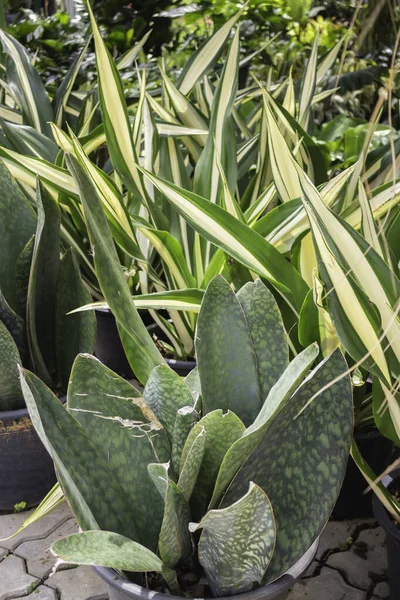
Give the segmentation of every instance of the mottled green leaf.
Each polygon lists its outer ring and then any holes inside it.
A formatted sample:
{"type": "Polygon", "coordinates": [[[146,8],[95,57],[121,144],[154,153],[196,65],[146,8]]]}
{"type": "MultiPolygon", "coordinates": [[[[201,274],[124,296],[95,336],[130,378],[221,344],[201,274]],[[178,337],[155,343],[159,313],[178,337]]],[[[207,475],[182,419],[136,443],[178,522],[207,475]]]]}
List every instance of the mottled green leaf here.
{"type": "Polygon", "coordinates": [[[68,312],[91,301],[91,296],[82,281],[78,263],[71,248],[65,254],[60,264],[57,283],[56,296],[55,348],[56,356],[57,381],[63,391],[67,388],[69,377],[74,360],[79,353],[93,353],[96,339],[96,317],[94,312],[82,312],[69,315],[68,312]]]}
{"type": "Polygon", "coordinates": [[[280,311],[273,295],[261,281],[246,283],[237,293],[237,297],[243,310],[250,332],[255,353],[261,398],[262,403],[266,398],[272,387],[277,381],[288,365],[289,351],[285,329],[280,311]]]}
{"type": "Polygon", "coordinates": [[[193,491],[200,469],[203,460],[206,437],[205,429],[202,429],[193,442],[191,447],[186,455],[186,459],[180,471],[178,486],[187,501],[189,501],[193,491]]]}
{"type": "Polygon", "coordinates": [[[59,557],[62,561],[73,564],[86,565],[97,565],[130,572],[157,572],[174,579],[173,573],[169,571],[158,557],[146,547],[137,543],[126,537],[118,534],[106,531],[87,531],[69,536],[55,542],[51,548],[53,553],[59,557]]]}
{"type": "Polygon", "coordinates": [[[266,576],[267,583],[276,579],[295,563],[312,544],[328,520],[341,486],[346,468],[353,428],[353,408],[350,378],[347,373],[348,367],[340,351],[336,350],[315,369],[275,417],[255,449],[240,469],[233,480],[223,501],[223,506],[228,506],[243,495],[252,480],[267,493],[273,507],[277,530],[276,548],[266,576]]]}
{"type": "Polygon", "coordinates": [[[258,416],[252,425],[246,429],[242,437],[237,440],[228,450],[223,460],[219,471],[210,506],[215,506],[237,472],[250,455],[268,429],[270,418],[285,404],[307,374],[319,352],[317,345],[313,344],[295,357],[270,392],[258,416]]]}
{"type": "Polygon", "coordinates": [[[161,464],[148,464],[148,472],[154,483],[164,502],[164,515],[159,538],[159,550],[162,561],[168,567],[172,568],[180,564],[191,562],[192,546],[189,530],[190,514],[190,509],[184,496],[175,483],[169,478],[168,471],[168,464],[161,464]]]}
{"type": "Polygon", "coordinates": [[[97,446],[97,451],[107,462],[131,504],[131,518],[135,523],[139,541],[155,551],[161,526],[163,511],[162,503],[147,473],[147,464],[159,461],[168,461],[170,456],[169,444],[161,424],[142,398],[140,392],[93,357],[88,355],[78,355],[73,367],[68,392],[68,408],[97,446]]]}
{"type": "Polygon", "coordinates": [[[199,419],[199,413],[191,406],[185,406],[177,410],[172,437],[172,449],[171,453],[172,465],[175,472],[179,474],[181,457],[184,445],[191,429],[199,419]]]}
{"type": "Polygon", "coordinates": [[[14,312],[7,302],[1,290],[0,291],[0,320],[7,328],[9,332],[12,336],[20,354],[22,355],[24,350],[24,319],[14,312]]]}
{"type": "Polygon", "coordinates": [[[20,356],[16,345],[6,326],[0,321],[0,411],[13,410],[20,408],[24,406],[24,400],[19,380],[18,366],[21,362],[20,356]]]}
{"type": "Polygon", "coordinates": [[[227,282],[222,276],[217,276],[210,283],[205,293],[198,319],[195,345],[202,392],[203,414],[219,408],[226,410],[231,409],[247,426],[253,422],[262,405],[258,376],[255,349],[247,321],[242,306],[227,282]],[[240,371],[240,377],[236,376],[240,371]]]}
{"type": "Polygon", "coordinates": [[[133,539],[138,539],[132,517],[132,506],[124,494],[107,460],[100,455],[98,447],[91,439],[80,424],[68,411],[40,379],[30,372],[21,369],[21,385],[27,407],[34,426],[42,442],[53,459],[57,470],[58,477],[65,495],[82,530],[96,529],[109,530],[129,535],[133,539]]]}
{"type": "Polygon", "coordinates": [[[154,411],[158,418],[165,428],[172,441],[176,416],[177,411],[181,408],[193,405],[192,397],[189,389],[181,377],[169,367],[165,365],[160,365],[152,370],[144,390],[144,398],[149,407],[154,411]]]}
{"type": "Polygon", "coordinates": [[[28,343],[31,361],[35,371],[44,382],[51,386],[55,367],[55,303],[57,279],[60,261],[60,210],[57,203],[38,181],[37,183],[36,196],[38,211],[38,218],[37,229],[35,237],[28,291],[27,320],[28,343]]]}
{"type": "Polygon", "coordinates": [[[142,383],[146,382],[152,369],[159,364],[163,364],[164,360],[154,344],[132,301],[130,291],[122,270],[101,202],[93,185],[86,171],[74,156],[68,154],[67,161],[71,171],[78,184],[85,215],[89,235],[94,252],[94,261],[100,286],[106,300],[118,323],[125,331],[124,346],[127,351],[128,358],[136,376],[142,383]]]}
{"type": "Polygon", "coordinates": [[[37,217],[27,201],[20,188],[2,161],[0,161],[0,254],[1,258],[0,265],[0,285],[5,297],[13,310],[22,316],[23,313],[17,299],[15,275],[17,261],[25,246],[35,232],[36,228],[37,217]]]}
{"type": "Polygon", "coordinates": [[[21,311],[21,314],[26,315],[27,301],[28,290],[30,273],[34,247],[34,235],[29,240],[17,259],[15,269],[15,284],[17,300],[21,311]]]}
{"type": "Polygon", "coordinates": [[[214,486],[221,463],[227,451],[234,442],[241,437],[245,429],[244,425],[236,415],[230,411],[224,414],[222,410],[215,410],[206,415],[193,427],[188,436],[182,453],[181,462],[181,471],[196,438],[204,429],[205,433],[205,440],[203,460],[200,469],[190,503],[193,519],[200,519],[204,514],[211,498],[214,486]]]}
{"type": "Polygon", "coordinates": [[[273,511],[270,501],[264,491],[254,483],[250,483],[248,492],[234,504],[226,508],[208,512],[195,529],[203,529],[199,544],[199,559],[205,571],[214,596],[236,595],[251,590],[255,584],[260,583],[269,564],[274,550],[276,533],[273,511]]]}
{"type": "Polygon", "coordinates": [[[197,365],[185,378],[185,383],[189,388],[192,394],[195,406],[199,411],[199,407],[198,405],[201,400],[201,385],[198,368],[197,369],[197,365]]]}

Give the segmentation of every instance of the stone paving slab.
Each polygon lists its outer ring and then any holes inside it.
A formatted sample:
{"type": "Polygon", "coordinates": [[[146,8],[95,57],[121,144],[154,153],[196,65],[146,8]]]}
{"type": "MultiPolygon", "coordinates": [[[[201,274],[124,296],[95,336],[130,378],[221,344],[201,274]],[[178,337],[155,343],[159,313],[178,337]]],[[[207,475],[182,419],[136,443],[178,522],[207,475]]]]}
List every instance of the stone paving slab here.
{"type": "Polygon", "coordinates": [[[45,538],[64,522],[71,518],[71,512],[66,502],[65,502],[42,519],[34,523],[17,536],[7,541],[3,540],[13,534],[32,513],[33,510],[19,513],[0,516],[0,542],[1,546],[7,549],[13,550],[19,546],[22,542],[41,538],[45,538]]]}
{"type": "Polygon", "coordinates": [[[22,558],[26,561],[27,569],[30,574],[42,580],[50,574],[57,560],[51,552],[50,548],[53,543],[59,539],[78,532],[78,526],[74,518],[72,518],[62,524],[58,527],[46,538],[38,540],[33,540],[20,544],[15,551],[16,555],[22,558]]]}
{"type": "Polygon", "coordinates": [[[24,562],[21,558],[11,555],[0,563],[0,580],[1,584],[0,591],[0,600],[7,600],[18,596],[25,595],[34,584],[39,583],[38,579],[30,575],[26,571],[24,562]]]}
{"type": "Polygon", "coordinates": [[[46,585],[59,591],[62,600],[78,600],[78,598],[84,600],[108,600],[108,596],[105,584],[96,574],[91,567],[83,566],[58,572],[53,575],[46,581],[46,585]]]}
{"type": "MultiPolygon", "coordinates": [[[[27,598],[31,600],[57,600],[56,593],[54,590],[49,588],[45,586],[38,586],[30,595],[17,598],[13,600],[26,600],[27,598]]],[[[77,599],[78,600],[78,596],[77,599]]]]}
{"type": "MultiPolygon", "coordinates": [[[[389,593],[386,577],[387,561],[384,532],[371,520],[354,521],[329,522],[322,535],[316,557],[302,580],[295,585],[289,593],[288,600],[387,600],[389,593]]],[[[54,541],[77,530],[77,525],[65,502],[61,507],[8,542],[0,542],[0,600],[108,600],[105,584],[97,576],[91,568],[85,566],[68,568],[64,564],[57,573],[50,575],[56,561],[48,549],[54,541]]],[[[15,531],[31,512],[0,516],[0,538],[8,536],[15,531]]]]}

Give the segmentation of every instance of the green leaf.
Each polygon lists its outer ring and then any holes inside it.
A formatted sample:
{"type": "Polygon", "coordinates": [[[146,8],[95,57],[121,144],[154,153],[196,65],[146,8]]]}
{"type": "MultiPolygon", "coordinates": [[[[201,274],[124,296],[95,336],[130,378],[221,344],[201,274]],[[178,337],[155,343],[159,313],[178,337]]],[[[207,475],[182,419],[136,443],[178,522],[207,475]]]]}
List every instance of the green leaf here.
{"type": "Polygon", "coordinates": [[[0,320],[7,328],[13,338],[16,345],[21,356],[23,356],[26,349],[25,347],[24,330],[24,320],[17,314],[13,311],[7,302],[3,294],[0,289],[0,320]]]}
{"type": "Polygon", "coordinates": [[[255,448],[267,429],[271,418],[285,404],[307,374],[319,353],[317,345],[313,344],[297,355],[289,365],[271,390],[258,416],[252,425],[246,429],[241,438],[234,442],[225,455],[220,468],[210,504],[211,508],[216,506],[222,495],[226,490],[229,484],[242,465],[247,459],[255,448]]]}
{"type": "Polygon", "coordinates": [[[182,94],[187,95],[191,90],[195,84],[216,62],[232,28],[241,16],[243,9],[241,9],[228,21],[219,29],[214,34],[210,39],[198,48],[198,49],[190,58],[182,72],[179,82],[179,88],[182,94]]]}
{"type": "Polygon", "coordinates": [[[38,131],[48,136],[51,136],[51,131],[49,123],[53,120],[53,115],[51,105],[47,93],[39,75],[32,65],[30,57],[23,46],[15,39],[3,30],[0,30],[0,38],[3,46],[3,50],[7,55],[6,67],[7,79],[12,93],[16,102],[22,111],[25,123],[30,125],[38,131]]]}
{"type": "Polygon", "coordinates": [[[308,289],[307,286],[293,266],[271,245],[258,234],[220,207],[195,194],[180,188],[144,170],[148,179],[164,194],[166,198],[191,225],[197,231],[207,239],[256,273],[272,282],[275,287],[282,291],[290,304],[294,307],[300,308],[308,289]]]}
{"type": "Polygon", "coordinates": [[[4,323],[0,319],[0,362],[1,366],[0,373],[0,411],[15,410],[24,406],[24,400],[19,380],[18,366],[21,362],[20,356],[16,345],[13,338],[4,323]]]}
{"type": "Polygon", "coordinates": [[[96,444],[98,453],[108,464],[131,506],[130,517],[135,524],[139,540],[155,552],[162,519],[163,507],[159,497],[147,473],[147,465],[156,461],[168,461],[170,454],[170,447],[164,431],[156,416],[146,404],[141,396],[140,392],[93,357],[86,355],[78,355],[73,367],[68,392],[68,408],[83,427],[91,439],[96,444]]]}
{"type": "Polygon", "coordinates": [[[234,442],[241,437],[245,429],[244,425],[234,413],[229,411],[224,414],[222,410],[214,410],[203,417],[191,430],[187,438],[181,457],[181,472],[195,440],[204,429],[205,433],[205,441],[203,459],[190,502],[192,513],[194,519],[200,519],[204,514],[210,501],[220,465],[227,451],[234,442]]]}
{"type": "Polygon", "coordinates": [[[341,486],[345,471],[352,436],[353,418],[353,408],[351,386],[347,364],[339,350],[320,363],[273,419],[259,443],[235,476],[223,501],[223,507],[228,506],[243,495],[252,480],[267,493],[273,507],[277,530],[276,548],[266,576],[266,583],[275,580],[296,562],[312,544],[328,520],[341,486]]]}
{"type": "Polygon", "coordinates": [[[107,460],[100,455],[98,447],[90,438],[83,428],[39,378],[32,373],[21,369],[21,385],[27,407],[34,426],[42,442],[53,459],[57,470],[58,477],[65,495],[82,530],[99,529],[125,533],[137,540],[137,535],[132,518],[132,507],[122,491],[107,460]]]}
{"type": "Polygon", "coordinates": [[[11,308],[20,315],[24,314],[23,308],[19,304],[16,291],[16,282],[15,277],[17,261],[25,246],[35,232],[37,219],[35,214],[18,185],[3,162],[0,160],[0,190],[1,194],[0,205],[0,287],[11,308]]]}
{"type": "Polygon", "coordinates": [[[54,543],[51,548],[52,552],[66,563],[84,565],[97,565],[130,572],[157,572],[163,574],[168,570],[157,556],[147,548],[122,535],[107,531],[87,531],[68,536],[54,543]]]}
{"type": "Polygon", "coordinates": [[[28,290],[27,315],[27,327],[28,343],[31,361],[35,371],[44,382],[51,386],[55,367],[55,313],[56,289],[60,260],[60,211],[57,203],[43,187],[38,179],[37,185],[36,196],[38,211],[38,220],[33,252],[31,269],[28,290]]]}
{"type": "Polygon", "coordinates": [[[179,375],[166,365],[160,365],[152,370],[145,387],[143,396],[147,404],[154,412],[165,428],[172,441],[176,416],[178,410],[184,407],[193,405],[193,400],[189,389],[179,375]]]}
{"type": "Polygon", "coordinates": [[[69,69],[58,88],[53,101],[54,115],[54,121],[58,127],[62,127],[64,115],[65,115],[67,105],[74,85],[83,61],[83,59],[87,51],[91,39],[90,37],[82,50],[69,69]]]}
{"type": "Polygon", "coordinates": [[[68,155],[67,160],[71,171],[76,179],[79,188],[91,244],[94,249],[94,261],[97,275],[103,294],[119,325],[124,331],[124,346],[135,374],[142,383],[146,382],[151,371],[154,367],[164,362],[153,342],[132,302],[129,288],[121,268],[114,244],[100,200],[94,187],[85,170],[73,155],[68,155]]]}
{"type": "Polygon", "coordinates": [[[29,282],[34,246],[34,234],[29,240],[19,256],[18,256],[15,267],[15,286],[17,299],[21,312],[24,316],[26,315],[27,301],[29,282]]]}
{"type": "Polygon", "coordinates": [[[241,304],[225,279],[221,276],[216,276],[210,283],[205,293],[198,319],[196,337],[196,352],[202,392],[203,412],[207,414],[215,409],[232,410],[247,426],[253,422],[261,408],[263,402],[261,398],[257,367],[257,358],[251,332],[241,304]],[[236,376],[238,372],[242,373],[240,379],[236,376]]]}
{"type": "Polygon", "coordinates": [[[186,500],[189,501],[195,486],[200,470],[204,455],[205,444],[206,438],[205,429],[202,429],[193,442],[191,447],[188,452],[184,463],[181,468],[178,482],[178,486],[186,500]]]}
{"type": "Polygon", "coordinates": [[[273,295],[260,280],[246,284],[237,292],[237,298],[243,310],[249,329],[256,358],[256,366],[259,385],[261,404],[266,399],[272,387],[286,369],[289,359],[289,351],[285,329],[280,311],[273,295]]]}
{"type": "Polygon", "coordinates": [[[82,282],[79,266],[72,250],[70,249],[65,253],[60,265],[57,282],[56,297],[55,348],[56,356],[57,380],[62,390],[66,390],[72,366],[78,353],[93,353],[96,339],[96,317],[94,313],[78,313],[73,315],[67,314],[73,309],[91,300],[91,295],[82,282]]]}
{"type": "Polygon", "coordinates": [[[273,554],[276,536],[274,516],[271,504],[265,492],[254,483],[250,483],[248,492],[240,500],[228,507],[220,510],[212,510],[208,512],[195,529],[203,529],[199,544],[199,560],[205,571],[214,596],[226,596],[239,594],[252,590],[255,584],[260,584],[273,554]]]}
{"type": "Polygon", "coordinates": [[[30,126],[9,123],[2,121],[1,124],[3,133],[4,133],[15,151],[21,154],[35,157],[43,159],[49,162],[55,162],[59,149],[53,140],[30,126]]]}
{"type": "MultiPolygon", "coordinates": [[[[172,437],[172,448],[171,453],[172,465],[175,473],[180,473],[180,465],[183,448],[190,431],[195,424],[199,419],[199,413],[191,406],[185,406],[178,409],[176,413],[175,422],[172,437]]],[[[195,401],[194,396],[192,401],[195,401]]]]}
{"type": "Polygon", "coordinates": [[[159,550],[160,556],[163,562],[167,567],[172,568],[180,564],[191,563],[192,545],[189,531],[190,513],[190,509],[182,493],[174,482],[169,478],[168,471],[169,464],[153,464],[147,466],[148,472],[164,503],[164,515],[159,540],[159,550]]]}

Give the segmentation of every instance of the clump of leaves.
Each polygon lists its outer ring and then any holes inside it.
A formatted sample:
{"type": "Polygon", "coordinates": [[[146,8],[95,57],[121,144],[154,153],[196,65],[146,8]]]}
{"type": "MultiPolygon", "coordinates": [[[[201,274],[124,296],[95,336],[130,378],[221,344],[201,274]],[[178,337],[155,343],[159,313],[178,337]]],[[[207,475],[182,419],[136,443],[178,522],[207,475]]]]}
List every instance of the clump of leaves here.
{"type": "Polygon", "coordinates": [[[61,485],[83,531],[54,543],[53,552],[63,561],[74,564],[96,564],[136,574],[153,573],[142,580],[155,589],[168,589],[175,594],[187,592],[189,572],[194,580],[191,595],[196,595],[196,583],[205,574],[211,595],[219,597],[243,592],[275,580],[293,566],[310,547],[326,523],[339,492],[346,465],[352,433],[352,404],[351,385],[345,360],[339,349],[318,363],[319,348],[313,343],[290,362],[287,337],[275,298],[261,280],[245,284],[236,295],[221,275],[211,280],[202,300],[196,331],[196,351],[198,367],[183,380],[164,363],[152,369],[142,394],[90,355],[79,354],[73,366],[65,409],[41,380],[25,370],[22,379],[24,395],[37,432],[54,459],[61,485]]]}
{"type": "Polygon", "coordinates": [[[21,502],[15,504],[14,507],[14,512],[17,513],[22,512],[26,509],[26,505],[27,506],[25,501],[21,501],[21,502]]]}

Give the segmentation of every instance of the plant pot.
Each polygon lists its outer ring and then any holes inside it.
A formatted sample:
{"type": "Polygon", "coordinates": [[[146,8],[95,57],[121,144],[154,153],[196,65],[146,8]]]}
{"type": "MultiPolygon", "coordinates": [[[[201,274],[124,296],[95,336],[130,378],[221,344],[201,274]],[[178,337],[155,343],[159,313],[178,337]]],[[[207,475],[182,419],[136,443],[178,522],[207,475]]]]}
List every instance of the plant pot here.
{"type": "MultiPolygon", "coordinates": [[[[187,361],[169,358],[165,358],[166,362],[169,366],[172,369],[179,375],[183,377],[189,374],[196,366],[196,360],[187,361]]],[[[154,323],[146,327],[151,335],[156,337],[163,341],[167,341],[167,338],[165,334],[156,323],[154,323]]]]}
{"type": "MultiPolygon", "coordinates": [[[[240,600],[285,600],[289,590],[297,580],[306,572],[314,558],[318,547],[319,537],[309,549],[295,565],[275,582],[248,592],[237,595],[240,600]]],[[[93,567],[96,572],[105,582],[107,586],[109,595],[109,600],[182,600],[182,598],[153,591],[130,582],[127,578],[123,576],[114,570],[106,567],[93,567]]],[[[218,600],[231,600],[236,596],[230,596],[224,598],[222,597],[218,600]]],[[[198,598],[195,600],[202,600],[198,598]]]]}
{"type": "MultiPolygon", "coordinates": [[[[97,326],[97,337],[95,349],[95,356],[106,366],[122,377],[127,378],[135,377],[128,362],[119,336],[115,318],[109,310],[100,309],[96,310],[97,326]]],[[[196,365],[196,361],[185,361],[166,358],[166,362],[171,368],[181,376],[186,376],[196,365]]],[[[142,310],[139,313],[150,334],[154,334],[162,340],[166,341],[166,336],[153,321],[148,311],[142,310]]]]}
{"type": "MultiPolygon", "coordinates": [[[[107,309],[96,309],[97,331],[97,336],[94,355],[106,366],[122,377],[129,378],[134,377],[132,370],[127,360],[119,335],[115,319],[112,313],[107,309]]],[[[146,327],[154,322],[147,310],[138,311],[146,327]]]]}
{"type": "Polygon", "coordinates": [[[39,438],[33,426],[27,408],[17,410],[0,412],[0,511],[12,512],[16,503],[25,502],[28,509],[39,504],[57,481],[52,460],[39,438]]]}
{"type": "MultiPolygon", "coordinates": [[[[345,476],[341,490],[333,511],[332,516],[333,520],[342,520],[356,518],[366,518],[372,516],[371,493],[363,494],[367,486],[365,479],[351,457],[349,457],[345,476]]],[[[355,433],[354,438],[364,459],[371,467],[376,474],[381,473],[388,467],[393,451],[393,443],[376,430],[371,432],[363,433],[355,433]]]]}
{"type": "MultiPolygon", "coordinates": [[[[399,569],[400,561],[400,530],[395,524],[383,505],[375,494],[372,501],[373,511],[374,515],[379,524],[384,530],[386,534],[388,567],[388,579],[390,591],[389,600],[398,600],[400,597],[400,573],[399,569]]],[[[400,488],[400,468],[382,479],[382,483],[389,488],[393,482],[397,482],[398,491],[400,488]]]]}

